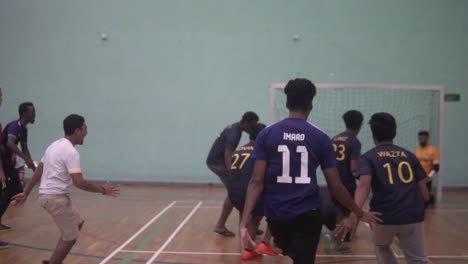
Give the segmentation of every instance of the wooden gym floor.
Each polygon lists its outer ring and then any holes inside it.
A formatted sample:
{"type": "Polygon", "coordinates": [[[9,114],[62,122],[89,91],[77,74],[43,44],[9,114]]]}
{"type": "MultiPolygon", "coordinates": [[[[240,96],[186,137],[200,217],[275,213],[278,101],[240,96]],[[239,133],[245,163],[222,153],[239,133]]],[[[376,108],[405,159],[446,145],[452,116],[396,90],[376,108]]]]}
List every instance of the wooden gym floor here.
{"type": "MultiPolygon", "coordinates": [[[[239,242],[237,238],[224,238],[211,231],[220,211],[225,192],[223,188],[204,186],[194,187],[164,186],[124,185],[121,189],[122,195],[117,198],[110,198],[73,189],[71,196],[86,222],[79,240],[64,263],[68,264],[95,263],[123,264],[130,263],[191,264],[241,263],[239,242]]],[[[59,237],[59,233],[53,221],[43,210],[37,202],[37,188],[23,207],[11,207],[4,218],[3,223],[14,228],[10,230],[0,232],[0,240],[11,242],[11,247],[0,251],[0,264],[34,264],[48,258],[59,237]]],[[[468,218],[468,191],[445,191],[443,203],[436,209],[428,210],[426,216],[426,237],[430,263],[444,264],[453,263],[468,263],[468,226],[466,222],[468,218]]],[[[367,263],[376,263],[370,239],[370,230],[361,223],[353,244],[353,254],[338,256],[323,255],[323,244],[319,245],[317,263],[347,263],[352,264],[367,263]]],[[[244,263],[270,263],[281,264],[292,263],[287,257],[265,257],[244,263]]],[[[238,215],[235,210],[228,221],[228,227],[237,234],[238,215]]],[[[394,245],[395,252],[401,257],[403,253],[394,245]]],[[[400,258],[401,263],[406,263],[400,258]]]]}

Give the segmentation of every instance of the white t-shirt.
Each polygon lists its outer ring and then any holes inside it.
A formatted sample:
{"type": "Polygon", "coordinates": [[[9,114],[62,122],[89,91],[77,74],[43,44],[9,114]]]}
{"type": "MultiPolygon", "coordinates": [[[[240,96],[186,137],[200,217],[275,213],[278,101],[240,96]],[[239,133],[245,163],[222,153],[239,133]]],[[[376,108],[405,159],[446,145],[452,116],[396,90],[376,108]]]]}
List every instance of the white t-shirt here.
{"type": "Polygon", "coordinates": [[[39,194],[65,194],[69,193],[69,188],[72,183],[72,180],[70,174],[81,173],[80,160],[80,154],[68,139],[62,138],[52,143],[47,149],[41,161],[44,166],[39,189],[39,194]]]}

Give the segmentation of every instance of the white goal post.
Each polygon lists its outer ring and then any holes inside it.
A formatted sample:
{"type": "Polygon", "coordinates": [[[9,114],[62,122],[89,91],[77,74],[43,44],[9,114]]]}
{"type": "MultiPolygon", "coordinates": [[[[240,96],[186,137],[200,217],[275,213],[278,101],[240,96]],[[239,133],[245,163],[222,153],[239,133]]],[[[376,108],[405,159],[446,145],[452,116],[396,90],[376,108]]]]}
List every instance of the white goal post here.
{"type": "MultiPolygon", "coordinates": [[[[309,119],[323,129],[331,137],[343,130],[341,116],[346,108],[359,110],[364,109],[365,120],[368,120],[371,111],[389,112],[395,115],[398,124],[397,139],[400,134],[400,142],[396,143],[412,151],[411,147],[417,144],[416,129],[431,131],[432,141],[437,141],[436,145],[439,150],[441,158],[440,170],[436,180],[436,198],[438,202],[442,201],[444,170],[443,160],[444,156],[444,105],[445,87],[436,85],[410,85],[388,84],[328,84],[317,83],[317,96],[314,100],[314,109],[309,119]],[[398,125],[399,121],[404,123],[398,125]]],[[[270,87],[270,122],[273,123],[287,116],[287,112],[285,104],[284,83],[273,83],[270,87]]],[[[369,149],[364,149],[366,144],[363,145],[363,153],[369,149]]],[[[361,131],[360,140],[364,137],[361,131]]],[[[371,141],[368,131],[367,136],[371,141]]],[[[363,125],[363,129],[368,126],[363,125]]]]}

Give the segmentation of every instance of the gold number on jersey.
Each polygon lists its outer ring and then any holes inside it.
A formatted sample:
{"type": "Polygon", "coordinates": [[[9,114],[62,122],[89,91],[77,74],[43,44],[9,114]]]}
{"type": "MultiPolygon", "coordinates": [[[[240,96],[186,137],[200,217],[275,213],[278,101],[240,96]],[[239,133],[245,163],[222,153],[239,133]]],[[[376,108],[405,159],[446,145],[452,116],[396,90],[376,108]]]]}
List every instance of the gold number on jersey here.
{"type": "MultiPolygon", "coordinates": [[[[398,176],[403,183],[407,184],[412,182],[414,178],[413,171],[410,164],[406,161],[403,161],[398,164],[398,176]],[[407,167],[406,168],[408,172],[408,178],[405,178],[405,174],[403,171],[403,167],[407,167]]],[[[385,163],[383,167],[387,170],[389,182],[390,184],[394,184],[393,174],[392,170],[391,163],[385,163]]]]}
{"type": "Polygon", "coordinates": [[[337,155],[336,159],[339,161],[341,161],[345,159],[345,156],[346,146],[342,144],[336,145],[338,144],[333,144],[334,151],[337,155]]]}
{"type": "Polygon", "coordinates": [[[233,170],[238,169],[242,169],[244,166],[247,160],[250,158],[251,154],[249,153],[243,153],[240,155],[236,153],[236,154],[233,155],[234,161],[232,164],[231,169],[233,170]],[[242,161],[239,167],[236,165],[240,158],[241,155],[242,157],[242,161]]]}

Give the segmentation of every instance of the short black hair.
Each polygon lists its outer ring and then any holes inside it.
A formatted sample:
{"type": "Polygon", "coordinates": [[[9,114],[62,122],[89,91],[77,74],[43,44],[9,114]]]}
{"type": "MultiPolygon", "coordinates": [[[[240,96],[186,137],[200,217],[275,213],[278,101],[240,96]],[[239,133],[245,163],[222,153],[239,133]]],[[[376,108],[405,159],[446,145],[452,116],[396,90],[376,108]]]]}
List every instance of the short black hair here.
{"type": "Polygon", "coordinates": [[[392,141],[396,136],[396,131],[397,127],[395,118],[389,113],[382,112],[380,113],[375,113],[371,118],[369,122],[373,137],[379,142],[386,141],[392,141]]]}
{"type": "Polygon", "coordinates": [[[316,88],[314,84],[310,80],[297,78],[289,81],[285,87],[284,92],[287,97],[286,107],[291,111],[296,111],[307,112],[311,107],[312,101],[316,94],[316,88]]]}
{"type": "Polygon", "coordinates": [[[85,121],[84,117],[81,116],[76,114],[71,114],[64,119],[63,124],[64,131],[66,136],[73,135],[76,129],[80,129],[82,128],[85,121]]]}
{"type": "Polygon", "coordinates": [[[258,116],[255,112],[251,111],[247,111],[249,112],[244,113],[241,120],[241,123],[251,123],[260,121],[258,116]]]}
{"type": "Polygon", "coordinates": [[[31,102],[23,102],[25,103],[21,103],[18,108],[18,112],[20,117],[21,118],[26,111],[27,113],[28,107],[34,107],[34,104],[31,102]]]}
{"type": "Polygon", "coordinates": [[[257,140],[256,139],[258,135],[266,126],[265,124],[261,123],[257,123],[252,129],[249,133],[249,137],[251,141],[257,140]]]}
{"type": "Polygon", "coordinates": [[[344,113],[344,115],[342,117],[345,123],[347,129],[351,129],[353,130],[361,128],[363,120],[363,114],[359,111],[355,110],[351,110],[344,113]]]}
{"type": "Polygon", "coordinates": [[[428,136],[429,138],[429,132],[425,130],[423,130],[419,132],[418,135],[419,136],[428,136]]]}

